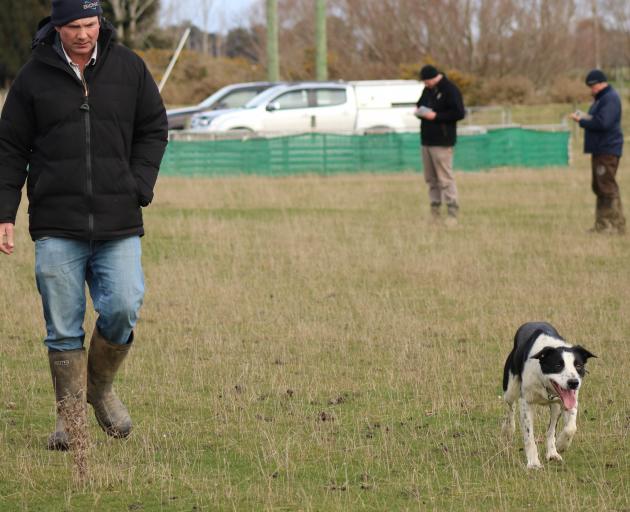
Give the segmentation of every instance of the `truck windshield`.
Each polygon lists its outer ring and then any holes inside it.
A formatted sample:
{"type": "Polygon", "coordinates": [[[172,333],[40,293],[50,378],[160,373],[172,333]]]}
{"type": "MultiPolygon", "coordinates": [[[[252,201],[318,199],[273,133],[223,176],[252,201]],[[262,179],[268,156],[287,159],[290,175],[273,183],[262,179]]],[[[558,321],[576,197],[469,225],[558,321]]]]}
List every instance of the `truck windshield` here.
{"type": "Polygon", "coordinates": [[[198,109],[204,110],[222,108],[220,109],[231,108],[240,108],[250,101],[260,93],[270,87],[262,84],[258,86],[254,85],[250,86],[235,85],[223,87],[197,105],[198,109]]]}
{"type": "Polygon", "coordinates": [[[264,91],[253,98],[247,103],[245,104],[243,108],[255,108],[263,104],[265,104],[272,98],[280,92],[286,89],[286,85],[281,85],[272,87],[264,91]]]}

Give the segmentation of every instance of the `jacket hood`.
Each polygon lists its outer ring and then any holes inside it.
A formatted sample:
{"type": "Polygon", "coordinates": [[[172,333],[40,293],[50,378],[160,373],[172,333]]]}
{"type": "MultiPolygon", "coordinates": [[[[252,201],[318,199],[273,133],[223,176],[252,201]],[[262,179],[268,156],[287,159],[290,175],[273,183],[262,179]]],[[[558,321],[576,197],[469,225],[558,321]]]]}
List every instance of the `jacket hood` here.
{"type": "Polygon", "coordinates": [[[49,16],[39,22],[38,26],[37,31],[34,36],[32,42],[32,49],[33,49],[49,37],[55,32],[55,29],[51,22],[51,17],[49,16]]]}
{"type": "MultiPolygon", "coordinates": [[[[56,32],[55,27],[51,21],[51,17],[49,16],[39,21],[38,28],[32,40],[32,50],[42,43],[49,42],[56,32]]],[[[101,16],[101,25],[99,37],[99,42],[112,42],[116,40],[116,29],[107,19],[101,16]]]]}

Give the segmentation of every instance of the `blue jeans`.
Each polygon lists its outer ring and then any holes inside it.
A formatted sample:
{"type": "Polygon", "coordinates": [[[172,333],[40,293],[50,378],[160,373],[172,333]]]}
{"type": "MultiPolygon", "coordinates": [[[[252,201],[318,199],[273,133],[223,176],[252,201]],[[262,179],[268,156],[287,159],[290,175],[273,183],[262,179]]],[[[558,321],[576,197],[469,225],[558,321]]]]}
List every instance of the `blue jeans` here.
{"type": "Polygon", "coordinates": [[[96,325],[101,335],[112,343],[125,344],[129,342],[144,298],[144,278],[141,263],[141,247],[140,238],[136,236],[112,241],[85,241],[62,238],[46,237],[35,241],[35,269],[37,286],[42,298],[47,335],[44,341],[50,351],[65,351],[83,348],[85,334],[83,325],[86,308],[85,282],[87,283],[95,309],[98,314],[96,325]]]}

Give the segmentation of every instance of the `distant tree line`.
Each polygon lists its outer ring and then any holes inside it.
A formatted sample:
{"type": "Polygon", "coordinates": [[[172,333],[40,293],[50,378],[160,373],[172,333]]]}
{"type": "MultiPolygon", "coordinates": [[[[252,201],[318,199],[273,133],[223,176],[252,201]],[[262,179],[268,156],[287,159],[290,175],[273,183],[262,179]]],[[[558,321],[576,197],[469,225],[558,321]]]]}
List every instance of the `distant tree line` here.
{"type": "MultiPolygon", "coordinates": [[[[429,62],[454,73],[469,93],[484,96],[492,93],[481,89],[492,83],[504,82],[506,90],[525,97],[536,91],[566,90],[569,79],[581,80],[585,69],[599,67],[622,74],[630,68],[630,0],[328,0],[328,19],[329,75],[334,78],[359,79],[415,77],[421,63],[429,62]]],[[[288,79],[313,78],[314,12],[312,0],[279,0],[281,76],[288,79]]],[[[250,50],[264,66],[265,27],[259,23],[250,27],[252,46],[250,50]]],[[[260,13],[251,19],[264,20],[260,13]]]]}
{"type": "MultiPolygon", "coordinates": [[[[630,81],[630,0],[328,0],[327,32],[329,76],[334,79],[416,78],[419,67],[428,62],[444,70],[461,85],[472,103],[511,103],[583,100],[589,96],[582,83],[586,69],[597,67],[607,70],[613,79],[624,83],[630,81]]],[[[315,63],[314,0],[279,0],[281,78],[289,80],[313,79],[315,63]]],[[[260,0],[251,10],[248,24],[231,31],[214,46],[219,55],[244,59],[263,71],[266,64],[266,35],[264,1],[260,0]]]]}
{"type": "MultiPolygon", "coordinates": [[[[600,67],[610,72],[613,79],[626,80],[630,64],[630,0],[328,0],[327,32],[329,76],[333,79],[415,78],[420,65],[430,62],[444,70],[462,86],[470,100],[476,103],[533,101],[537,99],[568,100],[584,93],[582,77],[586,69],[600,67]]],[[[214,0],[200,0],[198,7],[199,19],[189,22],[170,23],[167,16],[160,22],[160,0],[103,0],[105,15],[116,25],[121,41],[142,52],[158,76],[186,26],[193,28],[187,47],[189,56],[184,59],[192,69],[176,70],[165,90],[165,96],[174,103],[191,103],[228,81],[264,79],[266,63],[266,32],[263,0],[258,0],[239,27],[209,35],[201,28],[213,8],[214,0]],[[229,71],[221,74],[220,62],[229,71]],[[200,79],[192,85],[191,75],[200,79]]],[[[279,0],[281,78],[289,80],[311,79],[315,76],[314,4],[313,0],[279,0]]],[[[39,20],[50,13],[50,0],[4,0],[0,22],[0,85],[10,80],[30,54],[30,42],[39,20]]]]}

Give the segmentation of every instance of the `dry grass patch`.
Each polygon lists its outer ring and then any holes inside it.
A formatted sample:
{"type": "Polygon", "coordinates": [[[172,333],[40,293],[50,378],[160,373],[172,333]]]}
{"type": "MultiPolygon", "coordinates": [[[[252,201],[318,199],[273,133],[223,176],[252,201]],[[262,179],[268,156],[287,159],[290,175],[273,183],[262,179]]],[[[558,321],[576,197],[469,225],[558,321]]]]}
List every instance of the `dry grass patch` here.
{"type": "MultiPolygon", "coordinates": [[[[460,227],[453,230],[431,229],[424,182],[419,175],[308,177],[275,179],[249,178],[207,180],[161,179],[154,204],[144,212],[148,236],[143,241],[147,294],[135,345],[116,386],[135,420],[134,434],[127,440],[107,440],[90,415],[90,483],[86,489],[72,486],[70,457],[44,451],[44,441],[53,423],[53,398],[42,345],[43,321],[32,275],[32,245],[25,232],[25,215],[20,216],[17,253],[1,264],[0,322],[3,326],[0,372],[0,510],[81,510],[86,507],[102,510],[470,510],[629,509],[628,436],[630,429],[630,385],[627,378],[629,323],[626,312],[630,290],[627,268],[630,238],[595,237],[585,232],[592,222],[594,203],[585,164],[570,170],[510,170],[458,175],[462,206],[460,227]],[[530,320],[550,320],[568,340],[581,343],[597,354],[582,392],[578,434],[563,464],[548,464],[543,472],[526,473],[520,437],[507,446],[500,438],[502,366],[518,324],[530,320]]],[[[630,182],[622,169],[622,192],[630,191],[630,182]]],[[[538,432],[543,436],[546,414],[539,414],[538,432]]]]}

